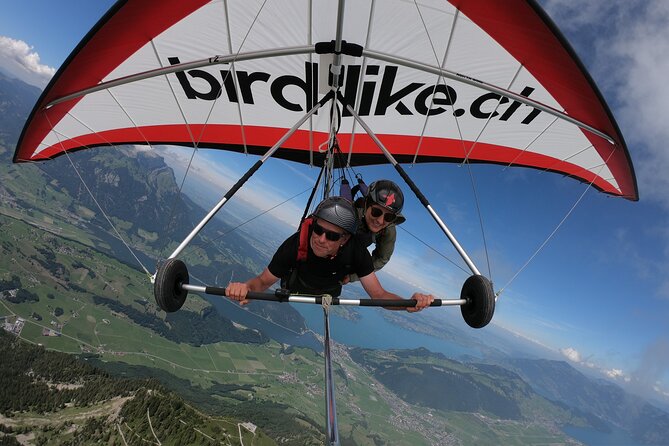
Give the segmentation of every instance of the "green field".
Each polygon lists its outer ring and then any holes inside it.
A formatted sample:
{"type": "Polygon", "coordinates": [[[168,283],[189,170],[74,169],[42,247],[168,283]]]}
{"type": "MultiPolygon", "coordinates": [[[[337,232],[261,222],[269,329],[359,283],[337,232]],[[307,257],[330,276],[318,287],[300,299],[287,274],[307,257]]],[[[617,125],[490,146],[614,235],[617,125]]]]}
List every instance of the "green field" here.
{"type": "MultiPolygon", "coordinates": [[[[236,390],[220,400],[222,406],[254,401],[276,402],[289,407],[288,413],[297,420],[313,420],[322,432],[324,424],[323,357],[310,350],[297,348],[286,353],[285,347],[273,341],[262,345],[226,342],[195,346],[170,341],[135,323],[125,315],[93,303],[93,294],[107,298],[162,319],[166,316],[153,302],[151,285],[145,274],[90,248],[94,239],[83,237],[81,243],[64,237],[57,219],[35,215],[23,222],[25,215],[1,207],[0,212],[0,280],[9,280],[14,276],[19,276],[23,288],[40,297],[39,301],[16,304],[0,298],[0,315],[11,321],[18,317],[26,320],[20,337],[50,349],[71,353],[95,352],[105,362],[161,369],[204,390],[218,384],[249,385],[251,390],[236,390]],[[58,332],[60,336],[44,336],[50,330],[58,332]]],[[[410,405],[391,393],[348,357],[344,348],[338,348],[335,360],[340,437],[352,439],[357,444],[393,444],[424,445],[443,442],[457,444],[534,444],[565,443],[564,436],[537,425],[487,419],[472,414],[444,413],[410,405]]],[[[182,311],[200,311],[209,304],[197,295],[190,295],[182,311]]]]}
{"type": "MultiPolygon", "coordinates": [[[[152,289],[145,275],[82,244],[64,239],[39,227],[0,214],[0,224],[8,230],[0,233],[0,280],[8,280],[15,275],[19,277],[24,288],[40,297],[38,302],[14,304],[4,299],[0,300],[1,315],[21,317],[26,321],[20,337],[50,349],[71,353],[95,352],[105,361],[158,368],[189,381],[191,385],[206,388],[218,383],[253,386],[253,392],[233,395],[238,399],[256,398],[281,403],[293,408],[295,416],[314,420],[322,426],[324,422],[323,357],[308,349],[295,349],[289,354],[282,353],[284,347],[273,341],[263,345],[223,342],[195,347],[191,345],[174,343],[133,322],[126,316],[92,302],[92,294],[112,299],[141,311],[153,313],[160,319],[166,316],[152,301],[152,289]],[[50,269],[43,254],[47,250],[54,255],[50,269]],[[58,332],[61,336],[44,336],[45,329],[58,332]],[[55,308],[63,310],[61,316],[55,316],[55,308]],[[42,317],[41,322],[32,318],[33,313],[42,317]]],[[[405,435],[390,424],[386,417],[391,412],[387,404],[370,388],[362,371],[353,364],[345,363],[346,371],[352,376],[346,385],[338,385],[340,421],[343,436],[347,428],[351,433],[363,429],[356,437],[363,437],[372,432],[383,432],[386,439],[405,435]]],[[[191,295],[181,311],[198,311],[208,304],[196,295],[191,295]]],[[[428,444],[416,434],[412,444],[428,444]]],[[[233,404],[236,399],[229,399],[225,404],[233,404]]]]}

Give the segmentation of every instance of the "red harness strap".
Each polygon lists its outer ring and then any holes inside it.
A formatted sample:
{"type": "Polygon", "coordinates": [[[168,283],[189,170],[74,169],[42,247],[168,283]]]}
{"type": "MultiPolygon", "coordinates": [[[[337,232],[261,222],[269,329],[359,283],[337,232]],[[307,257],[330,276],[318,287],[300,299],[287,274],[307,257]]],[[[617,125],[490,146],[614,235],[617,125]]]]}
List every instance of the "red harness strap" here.
{"type": "Polygon", "coordinates": [[[305,219],[300,227],[299,243],[298,247],[297,262],[306,261],[307,257],[308,251],[310,232],[311,226],[313,222],[313,217],[308,217],[310,218],[305,219]]]}

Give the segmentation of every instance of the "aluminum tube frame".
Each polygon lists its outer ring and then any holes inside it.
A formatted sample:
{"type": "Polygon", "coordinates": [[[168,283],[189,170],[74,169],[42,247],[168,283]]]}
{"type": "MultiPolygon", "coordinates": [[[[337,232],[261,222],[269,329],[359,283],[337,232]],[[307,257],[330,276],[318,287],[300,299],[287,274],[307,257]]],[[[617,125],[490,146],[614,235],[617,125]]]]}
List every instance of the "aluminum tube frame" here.
{"type": "Polygon", "coordinates": [[[616,145],[614,138],[603,132],[559,110],[536,101],[488,83],[465,75],[447,70],[437,66],[425,64],[420,62],[395,56],[388,54],[367,49],[363,49],[363,56],[412,68],[439,76],[489,91],[538,109],[551,115],[575,125],[587,131],[604,139],[610,143],[616,145]]]}
{"type": "Polygon", "coordinates": [[[231,194],[226,194],[195,228],[191,232],[168,258],[174,258],[181,252],[224,205],[240,187],[267,159],[273,155],[290,136],[298,130],[300,126],[322,106],[321,102],[318,102],[287,132],[283,135],[249,171],[230,189],[231,194]]]}
{"type": "Polygon", "coordinates": [[[345,0],[339,0],[338,4],[336,32],[333,62],[331,68],[331,72],[333,76],[333,83],[332,88],[337,91],[340,88],[341,64],[342,59],[341,52],[343,28],[343,23],[345,4],[345,0]]]}
{"type": "MultiPolygon", "coordinates": [[[[216,55],[208,58],[147,71],[101,83],[78,91],[56,99],[47,104],[44,108],[48,108],[63,102],[81,97],[91,93],[134,82],[176,72],[213,65],[271,57],[315,53],[315,45],[307,45],[227,55],[216,55]]],[[[601,131],[556,109],[529,98],[468,76],[443,69],[439,67],[363,48],[363,56],[416,69],[489,91],[538,109],[565,121],[569,122],[602,138],[615,145],[615,141],[612,137],[601,131]]],[[[339,4],[342,9],[343,0],[339,4]]],[[[341,37],[339,43],[341,49],[341,37]]],[[[339,55],[335,54],[335,58],[339,55]]]]}
{"type": "Polygon", "coordinates": [[[326,406],[326,435],[329,446],[339,446],[338,427],[336,405],[336,389],[334,381],[332,369],[331,351],[329,313],[328,308],[323,308],[324,318],[324,339],[323,343],[324,349],[324,356],[325,368],[324,372],[325,382],[326,406]]]}
{"type": "MultiPolygon", "coordinates": [[[[352,299],[334,298],[331,305],[354,306],[370,306],[381,307],[390,305],[398,301],[390,300],[389,301],[366,299],[352,299]],[[374,305],[369,305],[370,301],[374,305]]],[[[290,295],[284,299],[276,297],[270,300],[278,302],[284,302],[304,304],[313,304],[322,305],[322,296],[312,296],[290,295]]],[[[459,306],[467,304],[467,299],[436,299],[432,306],[459,306]]],[[[204,286],[189,284],[182,284],[181,288],[186,291],[204,294],[222,295],[219,293],[212,293],[208,291],[208,287],[204,286]]],[[[271,293],[263,293],[269,296],[275,296],[271,293]]],[[[255,300],[251,295],[248,300],[255,300]]]]}
{"type": "Polygon", "coordinates": [[[97,84],[95,85],[55,99],[45,106],[47,109],[57,104],[81,97],[91,93],[134,82],[186,70],[208,66],[263,58],[315,53],[315,45],[307,45],[301,46],[281,48],[228,55],[215,55],[205,59],[173,65],[126,76],[97,84]]]}
{"type": "Polygon", "coordinates": [[[407,184],[426,208],[437,224],[447,237],[470,269],[473,274],[477,275],[481,275],[478,269],[452,233],[432,207],[424,196],[402,168],[397,161],[362,118],[356,112],[350,105],[345,105],[354,118],[362,127],[383,153],[390,162],[398,171],[407,184]]]}

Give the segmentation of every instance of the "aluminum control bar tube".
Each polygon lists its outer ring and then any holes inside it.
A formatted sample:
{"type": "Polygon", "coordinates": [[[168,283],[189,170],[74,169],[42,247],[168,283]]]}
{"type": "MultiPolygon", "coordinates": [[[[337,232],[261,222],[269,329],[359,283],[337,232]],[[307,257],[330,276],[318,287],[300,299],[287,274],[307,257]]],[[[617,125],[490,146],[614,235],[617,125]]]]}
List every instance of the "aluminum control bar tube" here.
{"type": "MultiPolygon", "coordinates": [[[[258,300],[278,302],[284,302],[322,305],[323,300],[323,296],[307,296],[296,294],[291,294],[286,290],[277,289],[274,293],[266,292],[249,292],[246,299],[253,300],[258,300]]],[[[416,305],[416,300],[412,299],[393,300],[387,299],[352,299],[333,297],[330,305],[339,305],[377,307],[412,307],[416,305]]],[[[181,289],[191,292],[221,296],[226,296],[225,288],[194,285],[190,284],[181,284],[181,289]]],[[[430,306],[432,307],[447,306],[458,306],[467,304],[467,299],[435,299],[430,306]]]]}
{"type": "Polygon", "coordinates": [[[323,307],[324,317],[324,348],[325,370],[325,383],[326,405],[326,434],[329,446],[339,446],[336,405],[336,397],[335,399],[336,390],[332,370],[330,337],[329,308],[323,307]]]}
{"type": "Polygon", "coordinates": [[[174,258],[182,252],[183,250],[202,229],[215,215],[224,205],[241,187],[262,165],[265,161],[273,155],[290,136],[298,130],[301,125],[321,107],[326,102],[330,99],[331,95],[329,93],[310,110],[266,152],[266,154],[251,167],[224,196],[219,202],[191,232],[168,258],[174,258]]]}
{"type": "MultiPolygon", "coordinates": [[[[451,242],[457,251],[470,269],[473,274],[477,275],[481,275],[478,269],[454,236],[432,207],[426,198],[389,151],[385,147],[375,134],[350,105],[345,105],[352,116],[356,119],[394,167],[419,200],[428,211],[438,225],[451,242]]],[[[343,98],[339,97],[340,101],[344,104],[343,98]]]]}

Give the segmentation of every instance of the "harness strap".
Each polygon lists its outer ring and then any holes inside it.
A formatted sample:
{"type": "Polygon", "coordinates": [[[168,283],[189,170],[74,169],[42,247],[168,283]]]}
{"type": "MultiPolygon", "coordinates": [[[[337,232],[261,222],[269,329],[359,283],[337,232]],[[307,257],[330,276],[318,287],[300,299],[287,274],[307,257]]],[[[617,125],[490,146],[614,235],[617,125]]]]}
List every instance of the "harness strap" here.
{"type": "Polygon", "coordinates": [[[347,179],[343,178],[341,182],[340,187],[339,196],[340,196],[349,200],[349,201],[353,201],[353,195],[352,190],[350,186],[350,184],[347,179]]]}
{"type": "Polygon", "coordinates": [[[325,294],[323,295],[322,296],[322,307],[325,313],[329,315],[329,310],[333,300],[333,297],[329,294],[325,294]]]}
{"type": "Polygon", "coordinates": [[[368,186],[360,176],[358,176],[357,179],[358,184],[354,185],[351,189],[352,197],[355,198],[355,195],[359,192],[362,196],[363,198],[367,196],[368,192],[368,186]]]}
{"type": "Polygon", "coordinates": [[[299,241],[297,257],[298,262],[306,261],[308,252],[309,240],[311,226],[313,222],[313,217],[308,217],[310,218],[305,219],[300,227],[299,241]]]}

